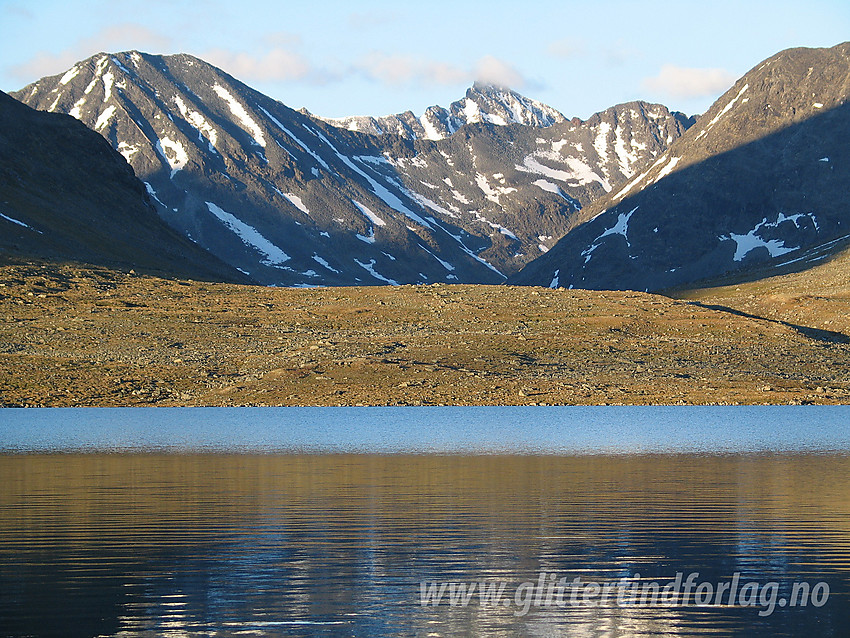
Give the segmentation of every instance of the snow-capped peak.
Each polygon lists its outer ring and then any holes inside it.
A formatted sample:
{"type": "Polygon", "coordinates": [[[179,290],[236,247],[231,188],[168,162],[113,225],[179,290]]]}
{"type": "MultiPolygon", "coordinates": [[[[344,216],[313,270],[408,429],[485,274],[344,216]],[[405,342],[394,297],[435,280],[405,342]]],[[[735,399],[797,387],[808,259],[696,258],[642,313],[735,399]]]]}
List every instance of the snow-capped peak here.
{"type": "Polygon", "coordinates": [[[409,111],[398,114],[379,117],[365,116],[353,116],[341,118],[319,118],[337,127],[379,135],[388,133],[401,135],[410,139],[421,138],[435,140],[443,139],[452,135],[464,125],[474,123],[486,123],[502,126],[517,124],[540,127],[547,127],[567,120],[562,114],[550,106],[524,96],[508,88],[477,82],[467,90],[464,98],[454,102],[447,109],[440,106],[430,106],[420,118],[409,111]]]}
{"type": "MultiPolygon", "coordinates": [[[[482,121],[503,125],[513,123],[542,127],[547,127],[567,119],[557,110],[541,102],[526,97],[506,87],[476,82],[466,93],[464,108],[468,108],[471,101],[476,105],[482,121]]],[[[452,106],[460,104],[456,102],[452,106]]]]}

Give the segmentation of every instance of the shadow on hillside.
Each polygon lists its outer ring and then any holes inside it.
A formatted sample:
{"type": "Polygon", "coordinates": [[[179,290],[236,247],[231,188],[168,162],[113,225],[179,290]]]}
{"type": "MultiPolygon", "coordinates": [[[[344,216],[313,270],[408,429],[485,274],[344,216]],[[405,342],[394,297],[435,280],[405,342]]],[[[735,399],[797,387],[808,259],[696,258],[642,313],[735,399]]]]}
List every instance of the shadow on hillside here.
{"type": "Polygon", "coordinates": [[[743,318],[759,320],[791,328],[802,335],[813,340],[825,343],[839,343],[846,344],[850,343],[850,336],[837,332],[805,326],[750,313],[734,308],[718,304],[709,304],[690,300],[689,304],[705,309],[729,313],[743,318]]]}
{"type": "Polygon", "coordinates": [[[764,279],[802,272],[828,263],[839,257],[846,251],[850,250],[850,235],[846,235],[811,247],[804,247],[798,250],[754,267],[720,276],[690,283],[686,285],[661,291],[665,295],[676,297],[685,292],[740,285],[764,279]]]}
{"type": "MultiPolygon", "coordinates": [[[[850,231],[850,151],[850,103],[845,103],[774,132],[670,173],[657,183],[626,197],[606,214],[592,218],[565,236],[558,245],[508,283],[540,284],[559,268],[561,286],[595,289],[670,290],[734,275],[739,283],[764,278],[766,271],[782,265],[783,273],[805,270],[822,261],[794,260],[813,248],[847,236],[850,231]],[[627,236],[612,229],[613,222],[637,208],[640,212],[627,220],[627,236]],[[800,247],[793,251],[771,257],[770,248],[800,247]],[[596,244],[590,258],[586,249],[596,244]],[[741,239],[741,248],[730,232],[741,239]],[[638,245],[641,252],[630,253],[638,245]]],[[[746,131],[731,131],[727,135],[746,135],[746,131]]],[[[678,156],[675,143],[670,155],[678,156]]]]}

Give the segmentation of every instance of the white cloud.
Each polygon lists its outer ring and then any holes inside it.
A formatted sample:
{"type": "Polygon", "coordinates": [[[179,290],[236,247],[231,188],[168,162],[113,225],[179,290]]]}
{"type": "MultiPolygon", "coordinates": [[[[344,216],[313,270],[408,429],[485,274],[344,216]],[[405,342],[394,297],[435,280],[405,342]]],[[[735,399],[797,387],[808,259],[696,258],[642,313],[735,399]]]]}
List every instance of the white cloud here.
{"type": "Polygon", "coordinates": [[[372,52],[353,65],[351,70],[379,83],[395,86],[417,83],[442,86],[466,83],[472,80],[473,74],[469,71],[453,65],[439,61],[427,60],[401,55],[391,55],[378,52],[372,52]]]}
{"type": "Polygon", "coordinates": [[[272,47],[287,48],[291,48],[301,46],[303,42],[303,38],[299,35],[294,33],[283,31],[274,31],[266,34],[262,36],[262,41],[267,45],[272,47]]]}
{"type": "Polygon", "coordinates": [[[80,40],[72,46],[58,53],[43,51],[24,63],[10,67],[11,75],[27,82],[34,81],[42,77],[59,73],[67,69],[80,60],[85,59],[99,52],[112,52],[135,49],[157,52],[163,52],[171,47],[172,40],[142,25],[131,23],[124,23],[105,28],[91,36],[80,40]]]}
{"type": "Polygon", "coordinates": [[[686,68],[668,64],[663,66],[657,76],[644,79],[642,83],[646,89],[679,98],[693,98],[714,96],[725,91],[731,87],[737,77],[731,73],[721,68],[686,68]]]}
{"type": "Polygon", "coordinates": [[[57,74],[67,69],[82,58],[86,56],[76,53],[71,50],[66,50],[58,54],[42,52],[22,64],[14,65],[9,68],[10,75],[28,83],[35,81],[43,77],[57,74]]]}
{"type": "Polygon", "coordinates": [[[529,85],[528,80],[517,70],[512,66],[507,63],[492,56],[486,56],[478,61],[475,72],[475,79],[482,82],[517,89],[522,89],[529,85]]]}
{"type": "Polygon", "coordinates": [[[411,82],[419,76],[421,72],[420,65],[416,60],[408,56],[396,55],[389,55],[376,52],[372,52],[355,64],[354,69],[362,73],[371,79],[390,85],[397,85],[411,82]]]}
{"type": "Polygon", "coordinates": [[[261,55],[253,55],[243,52],[239,53],[221,49],[214,49],[201,54],[201,58],[216,66],[220,67],[238,79],[245,81],[286,81],[299,80],[316,81],[325,74],[316,69],[301,55],[283,48],[274,48],[261,55]]]}
{"type": "MultiPolygon", "coordinates": [[[[394,87],[415,85],[436,86],[458,86],[479,81],[520,90],[535,85],[509,63],[490,55],[481,58],[472,64],[461,66],[443,61],[406,55],[373,52],[352,63],[338,61],[319,65],[298,51],[302,41],[299,35],[281,31],[261,36],[258,48],[251,51],[237,51],[226,48],[213,48],[203,51],[189,51],[241,80],[249,82],[295,82],[303,84],[323,85],[344,80],[347,76],[358,75],[385,86],[394,87]]],[[[43,51],[24,63],[10,68],[11,74],[27,82],[63,72],[79,61],[101,52],[113,52],[136,49],[153,53],[169,53],[175,41],[139,24],[125,23],[106,28],[58,53],[43,51]]],[[[348,18],[365,20],[369,15],[353,14],[348,18]]],[[[382,16],[376,19],[390,20],[393,16],[382,16]]]]}
{"type": "Polygon", "coordinates": [[[552,42],[546,47],[547,54],[551,57],[564,59],[569,58],[576,57],[584,53],[585,46],[579,41],[571,39],[564,39],[552,42]]]}
{"type": "Polygon", "coordinates": [[[380,83],[392,86],[418,83],[427,85],[450,86],[462,84],[469,84],[476,81],[518,89],[532,85],[522,74],[509,64],[492,56],[486,56],[477,61],[472,68],[465,68],[439,61],[421,59],[408,56],[372,52],[354,65],[351,70],[380,83]]]}
{"type": "Polygon", "coordinates": [[[450,86],[469,82],[470,74],[462,69],[447,63],[437,62],[430,62],[427,66],[424,78],[430,84],[444,86],[450,86]]]}

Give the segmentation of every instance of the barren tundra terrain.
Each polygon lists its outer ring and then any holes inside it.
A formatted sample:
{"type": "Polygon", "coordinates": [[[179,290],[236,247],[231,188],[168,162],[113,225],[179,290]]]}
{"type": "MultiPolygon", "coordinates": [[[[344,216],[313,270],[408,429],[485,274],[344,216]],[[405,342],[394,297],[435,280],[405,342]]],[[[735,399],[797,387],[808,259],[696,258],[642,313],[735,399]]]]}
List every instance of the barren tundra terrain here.
{"type": "MultiPolygon", "coordinates": [[[[744,284],[727,289],[687,293],[691,301],[638,292],[602,292],[505,286],[458,285],[293,289],[174,280],[77,264],[55,265],[7,258],[0,266],[0,406],[460,405],[814,403],[841,403],[850,400],[850,346],[847,342],[846,293],[824,293],[778,297],[768,283],[744,284]]],[[[846,271],[836,259],[835,274],[846,271]]]]}

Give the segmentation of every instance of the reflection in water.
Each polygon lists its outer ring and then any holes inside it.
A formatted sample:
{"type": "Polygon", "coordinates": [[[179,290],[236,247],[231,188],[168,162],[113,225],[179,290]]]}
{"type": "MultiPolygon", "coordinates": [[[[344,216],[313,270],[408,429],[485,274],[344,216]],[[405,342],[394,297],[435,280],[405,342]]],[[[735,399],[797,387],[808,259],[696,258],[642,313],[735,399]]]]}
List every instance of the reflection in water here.
{"type": "Polygon", "coordinates": [[[451,636],[455,635],[602,636],[725,634],[758,635],[841,635],[850,618],[850,458],[842,455],[640,456],[172,455],[52,455],[0,456],[0,623],[3,635],[123,636],[204,635],[451,636]],[[544,572],[601,583],[635,575],[666,582],[679,572],[700,572],[700,580],[720,582],[741,571],[742,580],[778,581],[785,594],[793,581],[828,581],[832,595],[822,608],[782,608],[763,618],[752,608],[532,607],[525,617],[508,607],[482,607],[475,598],[467,607],[419,605],[420,582],[508,581],[511,588],[544,572]]]}

